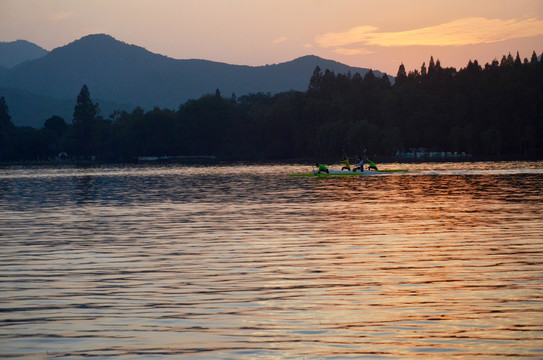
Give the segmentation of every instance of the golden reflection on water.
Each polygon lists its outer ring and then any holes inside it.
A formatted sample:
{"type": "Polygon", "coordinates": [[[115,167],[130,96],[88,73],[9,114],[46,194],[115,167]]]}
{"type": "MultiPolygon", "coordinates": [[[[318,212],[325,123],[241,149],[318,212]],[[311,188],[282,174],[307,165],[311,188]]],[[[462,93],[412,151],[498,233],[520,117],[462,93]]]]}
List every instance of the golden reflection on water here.
{"type": "MultiPolygon", "coordinates": [[[[363,281],[374,285],[376,299],[372,313],[381,313],[378,324],[390,323],[390,328],[402,332],[407,329],[419,333],[414,339],[439,339],[438,343],[455,344],[449,349],[436,344],[429,346],[456,353],[457,348],[454,340],[473,336],[482,342],[481,353],[485,353],[489,342],[507,342],[513,334],[521,332],[516,345],[521,355],[530,342],[542,345],[540,338],[541,318],[531,305],[540,301],[542,292],[534,289],[541,284],[541,240],[543,232],[543,217],[541,213],[541,192],[537,187],[542,178],[497,179],[493,176],[470,176],[438,177],[434,176],[369,178],[318,183],[319,191],[335,194],[333,200],[317,210],[317,217],[331,219],[323,225],[332,232],[330,241],[337,247],[338,242],[349,248],[350,254],[345,251],[337,263],[356,274],[371,274],[373,278],[363,281]],[[525,183],[534,181],[535,187],[525,192],[517,192],[525,183]]],[[[487,354],[491,357],[505,355],[510,349],[503,353],[487,354]]],[[[352,330],[354,319],[350,316],[348,322],[352,330]]],[[[366,328],[366,318],[361,327],[366,328]]]]}
{"type": "Polygon", "coordinates": [[[0,339],[0,355],[32,358],[83,357],[118,358],[181,357],[192,359],[266,359],[451,358],[495,359],[500,358],[539,358],[543,347],[543,204],[541,163],[525,163],[516,167],[508,164],[472,164],[470,170],[456,164],[415,165],[412,174],[341,179],[289,178],[286,174],[300,171],[300,166],[286,166],[114,168],[77,170],[19,170],[0,175],[0,339]]]}

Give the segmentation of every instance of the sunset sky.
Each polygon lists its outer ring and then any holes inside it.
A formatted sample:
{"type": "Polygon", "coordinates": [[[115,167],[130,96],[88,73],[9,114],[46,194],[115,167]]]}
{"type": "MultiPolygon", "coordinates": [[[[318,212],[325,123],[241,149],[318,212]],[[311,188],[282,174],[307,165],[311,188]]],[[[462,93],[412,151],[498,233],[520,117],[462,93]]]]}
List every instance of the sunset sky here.
{"type": "Polygon", "coordinates": [[[395,76],[400,63],[404,63],[407,70],[417,69],[433,55],[443,66],[464,67],[470,59],[476,59],[483,64],[510,52],[515,55],[518,50],[522,58],[530,58],[534,49],[539,56],[543,51],[543,0],[537,0],[344,0],[84,0],[0,0],[0,41],[28,40],[48,50],[64,45],[89,34],[106,33],[124,42],[141,46],[153,52],[179,59],[197,58],[243,65],[261,65],[285,62],[304,55],[312,54],[354,66],[377,69],[395,76]]]}

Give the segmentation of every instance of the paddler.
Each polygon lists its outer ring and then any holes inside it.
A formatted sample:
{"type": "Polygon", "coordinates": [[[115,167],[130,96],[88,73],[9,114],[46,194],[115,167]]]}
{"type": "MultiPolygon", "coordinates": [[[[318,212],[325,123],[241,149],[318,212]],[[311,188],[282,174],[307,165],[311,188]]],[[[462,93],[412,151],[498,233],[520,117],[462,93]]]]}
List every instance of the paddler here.
{"type": "Polygon", "coordinates": [[[362,173],[364,170],[364,161],[362,157],[360,155],[359,157],[359,166],[353,168],[353,172],[357,172],[355,171],[360,170],[362,173]]]}
{"type": "Polygon", "coordinates": [[[348,158],[346,154],[344,152],[344,160],[341,162],[345,164],[344,165],[341,170],[344,170],[351,171],[350,163],[348,158]]]}
{"type": "Polygon", "coordinates": [[[370,170],[375,169],[373,170],[378,171],[378,169],[376,165],[373,161],[368,158],[366,158],[366,160],[369,164],[368,170],[370,170]]]}
{"type": "Polygon", "coordinates": [[[330,173],[329,172],[329,171],[323,164],[319,164],[317,163],[314,165],[316,165],[318,169],[317,174],[321,173],[322,172],[330,173]]]}

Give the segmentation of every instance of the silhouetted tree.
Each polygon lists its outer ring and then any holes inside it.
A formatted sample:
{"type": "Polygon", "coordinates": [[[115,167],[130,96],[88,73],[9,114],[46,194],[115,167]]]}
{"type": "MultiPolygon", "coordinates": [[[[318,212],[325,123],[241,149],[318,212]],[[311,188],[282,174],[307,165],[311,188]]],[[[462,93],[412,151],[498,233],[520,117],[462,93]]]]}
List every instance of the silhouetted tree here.
{"type": "Polygon", "coordinates": [[[536,50],[534,50],[531,57],[531,61],[529,61],[533,64],[536,64],[538,61],[537,55],[535,51],[536,50]]]}
{"type": "Polygon", "coordinates": [[[322,81],[322,74],[321,70],[319,66],[316,66],[310,79],[308,89],[310,91],[316,91],[320,90],[321,85],[322,81]]]}
{"type": "Polygon", "coordinates": [[[69,128],[68,124],[64,120],[64,119],[58,116],[53,116],[46,120],[42,129],[42,132],[48,147],[48,151],[47,155],[50,157],[56,157],[60,152],[64,152],[65,150],[61,144],[64,136],[69,128]]]}
{"type": "Polygon", "coordinates": [[[51,117],[45,121],[43,129],[54,133],[59,139],[69,127],[63,118],[55,115],[51,117]]]}
{"type": "Polygon", "coordinates": [[[397,84],[401,84],[407,79],[407,75],[405,67],[403,63],[402,62],[399,67],[396,78],[396,82],[397,84]]]}
{"type": "Polygon", "coordinates": [[[96,149],[97,135],[96,117],[98,113],[99,106],[92,101],[88,87],[84,84],[77,98],[77,103],[74,108],[73,121],[75,145],[74,151],[78,155],[87,157],[95,154],[96,149]]]}
{"type": "Polygon", "coordinates": [[[423,76],[423,77],[427,75],[427,69],[424,61],[421,67],[421,76],[423,76]]]}
{"type": "Polygon", "coordinates": [[[517,51],[516,57],[514,63],[514,64],[516,67],[520,67],[522,64],[522,63],[519,52],[517,51]]]}
{"type": "Polygon", "coordinates": [[[483,67],[475,60],[462,69],[444,67],[431,56],[427,69],[424,62],[420,68],[407,73],[404,64],[400,65],[395,83],[391,85],[387,76],[378,77],[371,70],[365,74],[338,74],[315,67],[306,92],[291,91],[273,95],[260,93],[223,99],[219,90],[183,104],[175,111],[156,107],[148,112],[138,107],[133,112],[117,111],[106,120],[98,115],[98,105],[93,103],[87,87],[83,85],[74,108],[73,127],[57,117],[47,119],[42,129],[15,128],[11,122],[4,98],[0,100],[0,129],[2,136],[2,158],[11,160],[42,159],[55,154],[62,148],[70,148],[72,154],[84,156],[96,155],[100,159],[130,160],[137,156],[214,155],[232,159],[274,159],[300,157],[330,158],[342,156],[341,149],[355,153],[367,148],[373,153],[393,155],[397,150],[424,147],[432,151],[456,151],[488,156],[511,155],[543,155],[543,64],[533,52],[531,61],[520,62],[510,54],[483,67]]]}
{"type": "Polygon", "coordinates": [[[9,148],[10,140],[13,135],[15,128],[14,124],[11,122],[11,118],[7,104],[4,97],[0,97],[0,158],[9,158],[8,152],[9,148]]]}
{"type": "Polygon", "coordinates": [[[433,57],[432,55],[429,62],[428,71],[428,75],[433,76],[436,70],[436,65],[433,57]]]}

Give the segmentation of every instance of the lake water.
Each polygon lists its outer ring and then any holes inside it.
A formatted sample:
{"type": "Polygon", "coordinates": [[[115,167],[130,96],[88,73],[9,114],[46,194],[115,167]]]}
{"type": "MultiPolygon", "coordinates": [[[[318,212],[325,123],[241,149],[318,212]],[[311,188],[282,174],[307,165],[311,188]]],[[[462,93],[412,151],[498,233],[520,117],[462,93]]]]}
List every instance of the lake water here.
{"type": "Polygon", "coordinates": [[[480,359],[543,358],[543,162],[392,164],[383,167],[407,167],[410,173],[349,178],[288,177],[288,173],[307,172],[312,167],[301,164],[278,165],[180,166],[12,167],[0,169],[0,358],[28,359],[111,359],[418,359],[423,358],[480,359]]]}

